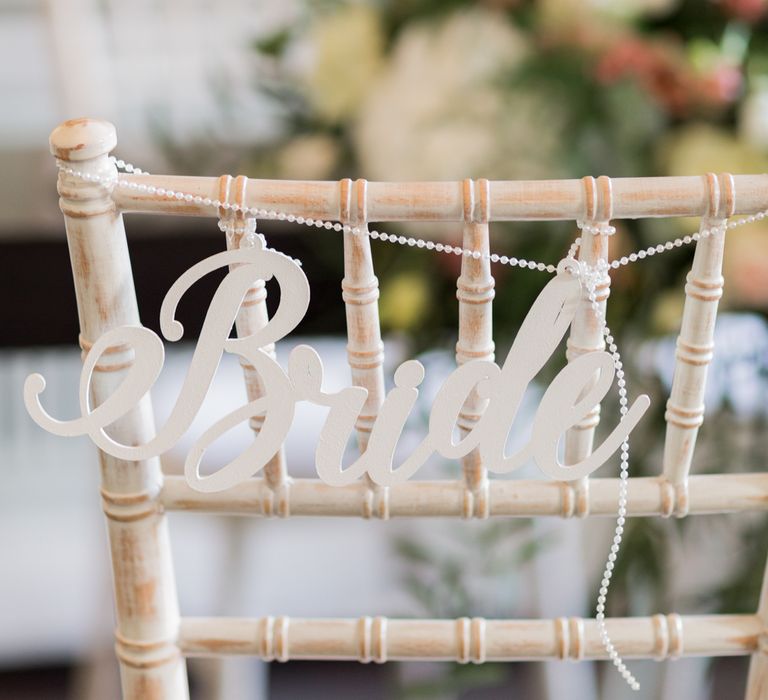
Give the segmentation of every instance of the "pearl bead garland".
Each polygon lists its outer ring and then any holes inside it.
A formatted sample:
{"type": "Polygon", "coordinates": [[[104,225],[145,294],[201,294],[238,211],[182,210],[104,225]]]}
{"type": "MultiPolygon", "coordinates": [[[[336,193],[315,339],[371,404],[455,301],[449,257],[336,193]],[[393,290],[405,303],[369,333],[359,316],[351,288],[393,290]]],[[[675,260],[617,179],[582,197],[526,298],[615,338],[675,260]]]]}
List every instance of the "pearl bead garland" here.
{"type": "Polygon", "coordinates": [[[604,235],[611,236],[616,233],[616,228],[608,223],[593,224],[577,219],[576,224],[579,229],[587,233],[595,235],[604,235]]]}
{"type": "Polygon", "coordinates": [[[248,217],[242,223],[232,218],[220,219],[218,225],[219,229],[224,233],[230,246],[237,237],[239,239],[238,248],[243,249],[256,247],[262,249],[268,250],[292,261],[302,267],[302,261],[292,257],[280,251],[268,247],[264,235],[256,231],[256,219],[248,217]]]}
{"type": "MultiPolygon", "coordinates": [[[[632,690],[638,691],[641,685],[627,667],[610,639],[605,622],[605,605],[615,563],[623,537],[627,503],[629,456],[629,445],[628,438],[623,441],[621,446],[618,509],[613,541],[603,573],[597,600],[595,616],[603,645],[613,663],[632,690]]],[[[607,271],[609,266],[603,261],[598,261],[597,274],[590,274],[589,270],[585,270],[582,278],[587,286],[589,302],[598,321],[609,352],[613,359],[620,403],[620,414],[623,419],[628,412],[628,401],[625,375],[619,352],[613,336],[606,322],[605,316],[596,299],[596,286],[598,281],[607,271]]]]}
{"type": "MultiPolygon", "coordinates": [[[[255,218],[284,221],[357,235],[366,235],[375,240],[414,247],[517,267],[551,273],[568,271],[577,276],[586,288],[590,305],[597,319],[609,353],[613,360],[619,396],[620,413],[623,419],[628,411],[627,385],[620,354],[603,312],[597,300],[596,285],[611,271],[635,262],[727,231],[766,218],[768,214],[766,210],[715,226],[634,252],[610,262],[599,260],[594,267],[575,259],[582,240],[580,236],[575,239],[566,256],[557,267],[551,264],[462,248],[458,246],[353,226],[254,207],[249,207],[173,190],[80,171],[57,160],[58,169],[67,175],[110,188],[116,187],[246,215],[245,224],[241,226],[231,220],[219,222],[219,226],[228,236],[241,235],[240,247],[264,245],[264,238],[255,231],[255,218]]],[[[627,667],[610,639],[605,622],[605,608],[607,595],[623,536],[626,515],[629,460],[629,444],[626,438],[621,446],[618,508],[613,540],[603,573],[598,595],[595,615],[602,643],[615,667],[633,690],[639,690],[640,684],[627,667]]],[[[597,224],[578,220],[577,227],[586,234],[612,236],[617,231],[610,223],[597,224]]],[[[110,161],[118,168],[132,174],[149,174],[145,171],[110,155],[110,161]]]]}

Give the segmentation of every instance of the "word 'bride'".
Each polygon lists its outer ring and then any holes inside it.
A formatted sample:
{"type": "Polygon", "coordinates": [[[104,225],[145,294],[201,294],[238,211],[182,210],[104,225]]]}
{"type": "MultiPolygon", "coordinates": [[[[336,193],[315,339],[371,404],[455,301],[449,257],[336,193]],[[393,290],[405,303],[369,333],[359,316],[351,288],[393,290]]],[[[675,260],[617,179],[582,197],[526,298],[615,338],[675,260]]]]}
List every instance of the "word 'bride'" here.
{"type": "Polygon", "coordinates": [[[81,417],[67,421],[54,420],[42,407],[39,397],[46,385],[40,374],[29,375],[24,388],[26,408],[37,423],[54,434],[69,436],[88,434],[101,450],[120,459],[141,460],[160,455],[172,447],[189,428],[207,393],[224,351],[238,354],[257,369],[265,394],[221,418],[196,440],[185,461],[185,475],[192,488],[207,492],[225,490],[257,473],[279,450],[291,425],[297,401],[307,401],[329,408],[316,449],[316,470],[322,481],[335,486],[347,484],[367,473],[377,484],[390,485],[409,479],[435,451],[447,458],[459,458],[478,448],[483,463],[491,472],[508,473],[533,458],[541,470],[554,479],[571,480],[586,476],[601,466],[619,447],[650,405],[647,395],[640,396],[602,444],[581,462],[566,466],[558,460],[558,444],[563,433],[582,419],[606,394],[614,378],[614,363],[607,352],[590,352],[573,360],[558,373],[543,395],[535,415],[528,444],[512,455],[504,454],[508,436],[526,388],[556,349],[572,320],[581,294],[579,280],[565,271],[551,280],[531,307],[502,366],[489,361],[473,360],[457,368],[444,382],[431,409],[428,432],[416,449],[397,467],[392,466],[395,449],[424,377],[424,367],[416,360],[405,361],[395,372],[394,385],[381,407],[364,453],[346,469],[341,466],[345,448],[367,396],[367,389],[352,386],[335,393],[323,392],[323,366],[315,350],[303,344],[291,352],[286,373],[262,348],[288,335],[303,318],[309,303],[309,284],[300,267],[285,255],[258,247],[218,253],[193,266],[176,281],[164,299],[160,316],[162,334],[169,342],[181,339],[184,327],[175,319],[176,308],[185,292],[199,279],[220,267],[233,266],[214,294],[180,394],[166,424],[146,444],[124,445],[107,434],[105,428],[129,412],[152,387],[162,367],[165,349],[155,333],[137,325],[116,328],[99,337],[84,361],[79,391],[81,417]],[[280,286],[280,304],[273,318],[260,330],[243,339],[228,337],[243,298],[255,279],[275,279],[280,286]],[[200,463],[207,448],[231,428],[256,415],[264,415],[262,428],[249,448],[212,475],[200,476],[200,463]],[[96,406],[90,404],[91,377],[101,356],[113,346],[131,346],[136,359],[117,388],[96,406]],[[475,390],[488,405],[472,430],[456,442],[454,435],[459,414],[468,396],[475,390]]]}

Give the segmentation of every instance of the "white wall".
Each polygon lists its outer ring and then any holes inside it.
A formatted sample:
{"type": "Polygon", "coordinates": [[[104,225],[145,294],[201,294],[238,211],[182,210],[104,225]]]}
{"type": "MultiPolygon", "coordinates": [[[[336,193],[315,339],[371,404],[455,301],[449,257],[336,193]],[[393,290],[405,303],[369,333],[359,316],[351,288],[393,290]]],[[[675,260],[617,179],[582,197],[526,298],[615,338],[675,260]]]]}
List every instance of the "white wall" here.
{"type": "Polygon", "coordinates": [[[181,142],[205,135],[223,143],[248,144],[269,135],[276,125],[274,114],[254,90],[256,52],[250,47],[254,39],[283,25],[297,10],[298,0],[75,0],[0,0],[0,96],[0,235],[29,235],[30,231],[59,232],[61,224],[56,205],[53,164],[47,153],[48,134],[64,119],[86,116],[108,119],[117,125],[120,156],[150,169],[160,164],[157,129],[159,124],[181,142]]]}

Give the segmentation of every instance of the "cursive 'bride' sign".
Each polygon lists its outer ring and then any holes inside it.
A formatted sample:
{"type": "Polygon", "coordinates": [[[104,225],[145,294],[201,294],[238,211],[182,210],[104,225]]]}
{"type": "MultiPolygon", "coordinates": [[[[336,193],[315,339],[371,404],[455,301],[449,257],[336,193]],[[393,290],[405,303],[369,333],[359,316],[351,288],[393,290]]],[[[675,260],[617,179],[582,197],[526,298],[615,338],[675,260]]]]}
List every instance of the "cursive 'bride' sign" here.
{"type": "Polygon", "coordinates": [[[349,484],[367,473],[376,484],[390,485],[408,480],[435,451],[446,458],[459,458],[478,448],[483,464],[494,473],[508,473],[532,458],[543,472],[554,479],[573,480],[595,472],[619,447],[649,407],[649,397],[640,395],[604,441],[583,461],[565,466],[558,460],[558,445],[564,432],[582,419],[607,394],[614,377],[613,361],[607,352],[591,352],[578,357],[564,367],[547,388],[536,411],[528,444],[512,455],[504,454],[508,436],[526,388],[560,343],[573,318],[580,296],[580,282],[565,271],[550,281],[531,307],[502,366],[478,359],[459,366],[444,382],[431,408],[427,436],[401,464],[393,466],[395,448],[418,395],[425,369],[417,360],[406,361],[394,372],[394,387],[381,406],[364,453],[346,469],[341,465],[345,449],[367,396],[366,388],[350,387],[334,393],[323,392],[323,365],[312,347],[303,344],[291,351],[286,372],[262,348],[288,335],[303,318],[309,303],[309,284],[299,265],[285,255],[259,246],[218,253],[196,264],[175,282],[164,299],[160,315],[161,331],[168,341],[180,340],[184,328],[174,317],[179,300],[195,282],[216,269],[233,265],[213,296],[182,389],[166,423],[146,444],[130,445],[117,442],[104,429],[130,411],[152,387],[162,367],[165,353],[159,337],[141,326],[123,326],[107,332],[95,342],[84,360],[79,391],[81,417],[64,422],[51,417],[39,402],[46,383],[40,374],[29,375],[24,386],[25,405],[32,418],[47,431],[64,436],[88,435],[103,452],[124,460],[142,460],[160,455],[172,447],[190,427],[208,391],[224,351],[239,355],[256,368],[264,389],[263,396],[229,413],[206,430],[194,443],[185,461],[185,476],[192,487],[203,492],[223,491],[256,474],[278,452],[292,423],[297,401],[308,401],[329,409],[316,449],[316,470],[322,481],[334,486],[349,484]],[[243,297],[256,279],[274,279],[280,285],[280,304],[267,325],[246,338],[228,338],[243,297]],[[262,428],[249,448],[210,476],[200,475],[200,464],[206,449],[230,429],[256,415],[264,415],[262,428]],[[95,407],[90,400],[91,376],[103,353],[120,344],[133,348],[136,359],[112,394],[95,407]],[[472,430],[457,441],[455,428],[462,406],[475,389],[488,405],[472,430]]]}

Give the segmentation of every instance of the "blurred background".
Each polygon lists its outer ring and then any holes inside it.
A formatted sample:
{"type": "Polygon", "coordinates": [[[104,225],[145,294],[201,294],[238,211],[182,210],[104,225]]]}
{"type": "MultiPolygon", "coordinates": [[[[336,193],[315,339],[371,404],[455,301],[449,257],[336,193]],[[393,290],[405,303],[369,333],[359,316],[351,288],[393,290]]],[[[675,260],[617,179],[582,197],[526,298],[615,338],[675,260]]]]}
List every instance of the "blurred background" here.
{"type": "MultiPolygon", "coordinates": [[[[59,121],[84,116],[108,119],[118,127],[118,156],[153,172],[301,179],[440,180],[666,175],[765,172],[768,159],[768,4],[763,0],[396,0],[392,2],[281,0],[0,0],[0,95],[0,346],[0,699],[118,698],[108,553],[100,508],[95,453],[88,442],[50,437],[35,426],[22,408],[21,389],[25,375],[38,370],[48,379],[47,405],[55,416],[73,416],[79,371],[77,312],[47,136],[59,121]]],[[[475,522],[258,521],[172,514],[171,528],[182,615],[384,615],[524,617],[590,615],[611,533],[609,522],[502,520],[475,522]]],[[[606,664],[322,664],[294,662],[271,666],[245,659],[189,663],[195,698],[476,698],[611,699],[631,694],[606,664]]],[[[768,518],[759,514],[630,520],[609,599],[609,614],[752,612],[756,608],[768,541],[768,518]]],[[[768,404],[768,222],[729,232],[725,256],[725,287],[694,473],[765,470],[768,404]]],[[[651,394],[653,414],[636,430],[631,475],[653,475],[661,469],[663,418],[692,249],[678,249],[614,273],[609,318],[631,373],[630,392],[651,394]]],[[[419,356],[436,387],[454,365],[457,260],[419,250],[373,243],[389,374],[400,358],[419,356]]],[[[314,293],[311,309],[297,336],[317,346],[337,386],[346,384],[341,238],[293,227],[263,224],[269,243],[303,260],[314,293]]],[[[155,329],[162,294],[184,269],[225,245],[214,221],[130,216],[127,227],[143,323],[155,329]]],[[[645,698],[737,698],[744,692],[748,658],[633,662],[645,698]]],[[[540,273],[498,268],[494,315],[497,356],[504,357],[521,319],[545,282],[540,273]]],[[[577,233],[572,223],[492,225],[495,251],[556,263],[577,233]]],[[[695,220],[617,221],[612,256],[695,231],[695,220]]],[[[309,476],[314,465],[305,432],[318,429],[319,415],[301,413],[287,446],[291,473],[309,476]]],[[[245,397],[237,363],[223,363],[209,409],[222,414],[245,397]]],[[[169,410],[192,346],[173,347],[155,401],[160,417],[169,410]]],[[[458,227],[425,224],[384,229],[458,242],[458,227]]],[[[180,311],[193,339],[212,285],[180,311]]],[[[423,430],[430,399],[428,390],[412,430],[423,430]]],[[[163,465],[178,471],[184,444],[163,465]]],[[[459,473],[451,463],[433,467],[444,477],[459,473]]],[[[236,453],[249,437],[240,434],[226,447],[236,453]]],[[[610,462],[598,475],[614,475],[618,465],[610,462]]]]}

